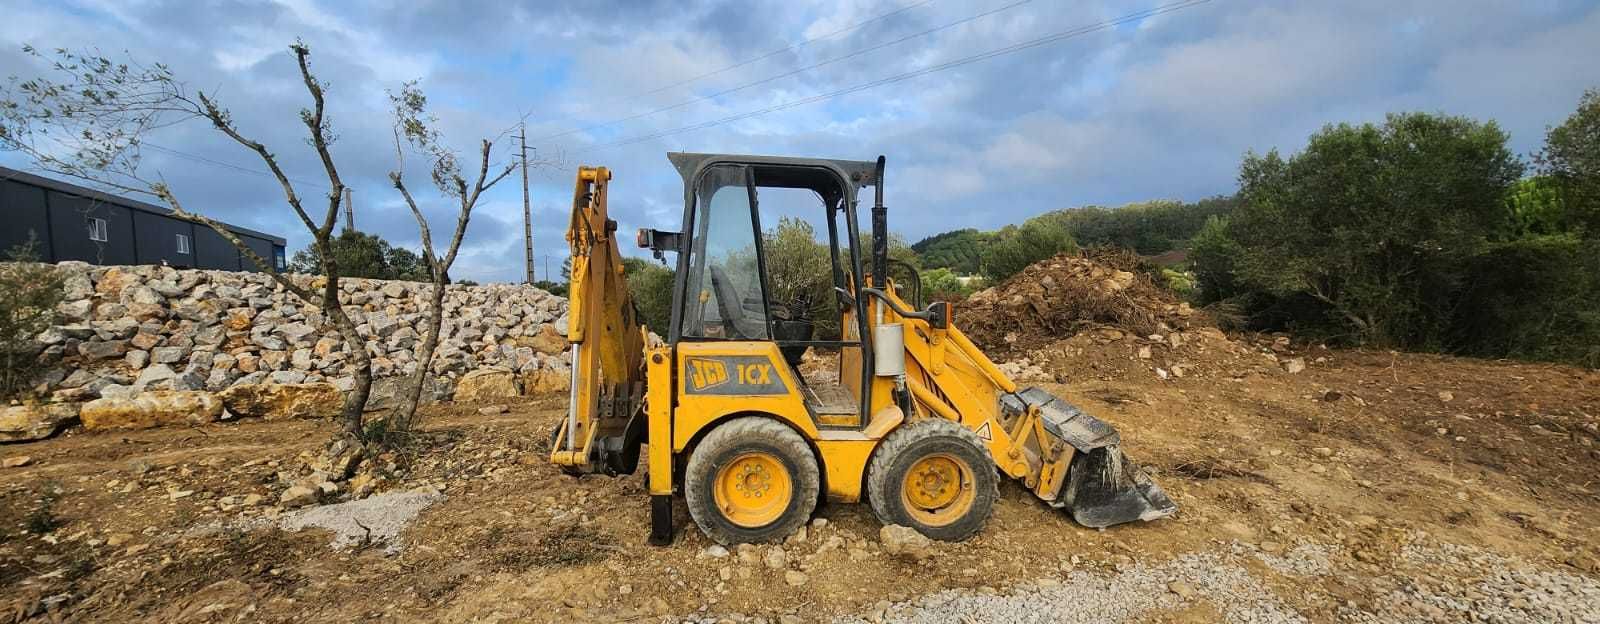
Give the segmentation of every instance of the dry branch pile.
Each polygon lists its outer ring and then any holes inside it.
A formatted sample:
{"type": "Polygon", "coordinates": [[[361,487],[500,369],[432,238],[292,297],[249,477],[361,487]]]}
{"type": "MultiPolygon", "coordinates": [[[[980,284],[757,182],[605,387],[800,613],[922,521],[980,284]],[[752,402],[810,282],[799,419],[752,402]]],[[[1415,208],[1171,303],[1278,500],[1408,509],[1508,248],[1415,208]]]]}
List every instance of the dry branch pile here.
{"type": "Polygon", "coordinates": [[[957,318],[960,328],[993,357],[1022,354],[1091,327],[1110,326],[1142,336],[1211,324],[1168,289],[1138,270],[1139,259],[1133,253],[1099,250],[1082,253],[1064,253],[1032,265],[998,285],[973,294],[965,303],[958,305],[957,318]]]}

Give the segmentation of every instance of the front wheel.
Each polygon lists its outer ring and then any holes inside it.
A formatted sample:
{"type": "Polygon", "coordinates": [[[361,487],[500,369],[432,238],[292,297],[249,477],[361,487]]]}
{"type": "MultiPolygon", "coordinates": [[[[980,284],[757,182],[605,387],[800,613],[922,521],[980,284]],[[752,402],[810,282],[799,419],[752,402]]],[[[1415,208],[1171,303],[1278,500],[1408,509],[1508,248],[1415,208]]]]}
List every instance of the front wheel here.
{"type": "Polygon", "coordinates": [[[787,426],[767,417],[741,417],[718,426],[703,439],[691,455],[684,476],[685,497],[690,514],[704,533],[720,544],[773,542],[787,537],[807,521],[815,507],[819,489],[820,475],[816,460],[802,437],[787,426]]]}
{"type": "Polygon", "coordinates": [[[955,422],[941,419],[929,419],[901,426],[887,436],[869,463],[867,485],[871,506],[881,523],[910,526],[929,538],[947,541],[962,541],[980,531],[991,514],[998,495],[998,481],[992,460],[977,435],[955,422]]]}

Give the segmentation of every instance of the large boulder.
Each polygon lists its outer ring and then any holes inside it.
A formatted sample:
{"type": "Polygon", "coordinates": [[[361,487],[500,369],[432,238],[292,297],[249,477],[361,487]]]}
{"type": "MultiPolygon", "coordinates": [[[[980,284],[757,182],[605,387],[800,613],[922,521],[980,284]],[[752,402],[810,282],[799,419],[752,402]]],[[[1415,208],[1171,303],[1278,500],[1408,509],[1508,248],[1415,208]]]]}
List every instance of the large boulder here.
{"type": "Polygon", "coordinates": [[[457,402],[482,401],[515,397],[519,395],[513,374],[510,370],[495,368],[485,368],[472,371],[462,376],[456,385],[454,397],[457,402]]]}
{"type": "Polygon", "coordinates": [[[234,385],[221,392],[218,396],[228,411],[239,417],[253,417],[271,420],[298,418],[307,419],[332,419],[338,415],[343,405],[343,394],[331,383],[319,383],[234,385]]]}
{"type": "Polygon", "coordinates": [[[522,374],[520,379],[524,395],[534,397],[568,394],[570,385],[570,375],[567,370],[549,369],[535,369],[522,374]]]}
{"type": "Polygon", "coordinates": [[[209,423],[219,419],[224,405],[214,394],[198,391],[152,391],[129,397],[104,397],[84,404],[80,412],[80,418],[86,430],[139,429],[176,425],[209,423]]]}
{"type": "Polygon", "coordinates": [[[536,333],[530,336],[522,336],[515,339],[516,345],[528,347],[547,355],[554,355],[566,351],[570,344],[566,336],[553,325],[549,324],[540,325],[536,333]]]}
{"type": "Polygon", "coordinates": [[[39,440],[49,437],[78,419],[78,403],[52,403],[43,405],[23,405],[0,408],[0,442],[13,442],[39,440]]]}

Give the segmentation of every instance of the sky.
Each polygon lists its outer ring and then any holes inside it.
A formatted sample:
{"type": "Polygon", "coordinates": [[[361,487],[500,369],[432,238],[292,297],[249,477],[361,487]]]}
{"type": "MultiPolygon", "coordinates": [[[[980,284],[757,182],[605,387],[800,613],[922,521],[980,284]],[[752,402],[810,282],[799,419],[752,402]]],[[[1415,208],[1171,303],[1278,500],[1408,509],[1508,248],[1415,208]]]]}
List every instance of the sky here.
{"type": "MultiPolygon", "coordinates": [[[[418,228],[386,176],[400,168],[441,240],[454,228],[455,207],[429,185],[425,161],[414,153],[397,162],[387,93],[419,80],[448,144],[473,164],[479,140],[492,139],[495,165],[514,163],[519,122],[539,165],[530,173],[537,272],[559,272],[576,166],[603,165],[613,169],[610,208],[627,245],[637,227],[676,228],[681,217],[682,183],[664,155],[669,151],[747,153],[869,160],[886,154],[891,229],[910,240],[961,227],[991,229],[1054,209],[1161,199],[1194,200],[1235,191],[1239,159],[1249,151],[1297,151],[1324,124],[1381,122],[1387,112],[1426,110],[1495,121],[1510,134],[1513,151],[1525,155],[1539,149],[1545,129],[1572,113],[1584,89],[1600,87],[1600,3],[1556,0],[1420,2],[1411,0],[1143,2],[1054,2],[1046,0],[891,0],[708,2],[693,0],[571,0],[468,2],[437,0],[310,1],[8,0],[0,31],[0,75],[28,78],[48,71],[21,48],[96,50],[107,56],[168,65],[189,88],[212,95],[229,109],[241,131],[269,146],[306,197],[326,193],[326,179],[297,116],[309,100],[288,48],[297,38],[311,47],[313,71],[326,83],[335,161],[354,192],[356,226],[397,244],[420,249],[418,228]]],[[[142,173],[165,179],[188,207],[224,221],[285,236],[292,254],[310,240],[258,158],[193,119],[155,131],[146,141],[177,152],[145,150],[142,173]]],[[[521,180],[514,174],[488,192],[474,213],[453,276],[485,282],[523,278],[521,180]]],[[[0,153],[0,164],[30,169],[15,153],[0,153]]]]}

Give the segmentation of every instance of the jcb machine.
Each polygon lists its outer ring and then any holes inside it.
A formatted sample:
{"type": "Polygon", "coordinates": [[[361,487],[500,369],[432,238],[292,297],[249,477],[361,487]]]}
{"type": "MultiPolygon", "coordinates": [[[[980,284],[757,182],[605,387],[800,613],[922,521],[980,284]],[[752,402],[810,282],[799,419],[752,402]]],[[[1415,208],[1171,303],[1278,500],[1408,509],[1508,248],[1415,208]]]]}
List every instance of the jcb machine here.
{"type": "Polygon", "coordinates": [[[660,258],[670,251],[676,263],[670,327],[644,328],[629,296],[606,195],[611,172],[602,166],[579,168],[568,238],[572,256],[568,335],[573,365],[570,412],[553,434],[552,461],[568,472],[632,473],[644,447],[652,512],[651,543],[672,541],[672,495],[682,493],[694,522],[711,538],[723,544],[781,540],[806,522],[822,496],[845,503],[866,499],[881,522],[909,526],[934,539],[961,541],[983,528],[997,497],[997,472],[1020,481],[1038,497],[1091,528],[1173,515],[1174,502],[1120,451],[1114,428],[1038,388],[1019,389],[957,327],[950,303],[922,305],[915,271],[903,285],[890,279],[883,156],[875,162],[671,152],[670,159],[685,183],[682,230],[640,230],[637,242],[660,258]],[[808,200],[825,223],[837,335],[817,336],[808,301],[774,301],[768,268],[775,262],[762,233],[774,220],[758,207],[763,194],[808,200]],[[837,375],[801,372],[801,356],[809,349],[837,355],[837,375]],[[873,186],[870,251],[857,230],[857,193],[873,186]]]}

